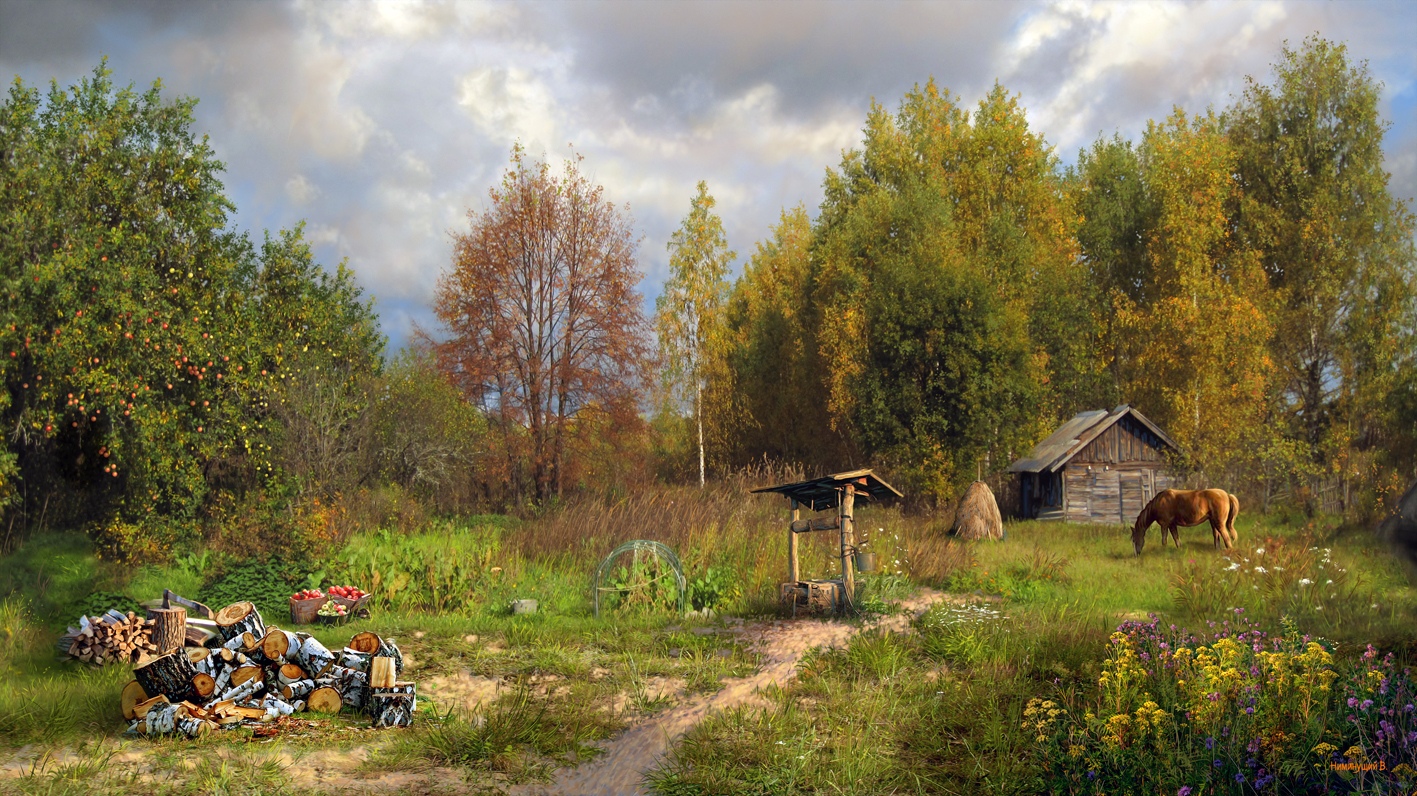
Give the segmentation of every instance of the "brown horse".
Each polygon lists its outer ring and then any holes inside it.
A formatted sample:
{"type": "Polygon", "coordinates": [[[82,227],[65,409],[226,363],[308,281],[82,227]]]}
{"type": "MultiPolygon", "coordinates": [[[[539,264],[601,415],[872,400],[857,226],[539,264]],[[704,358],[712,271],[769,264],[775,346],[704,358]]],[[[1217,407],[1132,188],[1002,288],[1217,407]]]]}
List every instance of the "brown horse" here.
{"type": "Polygon", "coordinates": [[[1210,520],[1216,548],[1231,548],[1237,538],[1233,522],[1239,511],[1238,498],[1220,489],[1190,490],[1167,489],[1158,493],[1138,515],[1132,533],[1132,538],[1137,555],[1141,554],[1147,530],[1154,521],[1161,527],[1163,546],[1168,532],[1179,549],[1177,526],[1191,527],[1210,520]]]}

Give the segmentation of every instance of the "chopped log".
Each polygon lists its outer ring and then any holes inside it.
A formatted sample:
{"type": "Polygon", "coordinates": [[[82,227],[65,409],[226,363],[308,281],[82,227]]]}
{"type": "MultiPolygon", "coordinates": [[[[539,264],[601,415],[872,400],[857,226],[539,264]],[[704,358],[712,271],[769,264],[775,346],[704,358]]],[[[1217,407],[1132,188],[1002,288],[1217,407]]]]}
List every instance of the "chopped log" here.
{"type": "Polygon", "coordinates": [[[294,656],[301,645],[301,641],[295,633],[277,628],[270,628],[261,642],[263,653],[269,661],[283,663],[294,656]]]}
{"type": "Polygon", "coordinates": [[[156,654],[162,655],[184,646],[186,638],[186,627],[187,610],[182,607],[153,609],[154,628],[152,636],[153,643],[156,648],[156,654]]]}
{"type": "Polygon", "coordinates": [[[240,702],[253,696],[264,689],[264,682],[260,679],[252,679],[240,685],[234,686],[225,691],[218,697],[218,701],[227,701],[240,702]]]}
{"type": "Polygon", "coordinates": [[[216,680],[209,674],[201,672],[197,672],[192,678],[191,683],[191,692],[198,698],[197,701],[204,702],[213,695],[216,690],[216,680]]]}
{"type": "Polygon", "coordinates": [[[332,686],[323,686],[313,690],[306,700],[308,710],[318,713],[335,714],[339,712],[343,703],[339,691],[332,686]]]}
{"type": "Polygon", "coordinates": [[[348,668],[367,672],[375,655],[374,653],[361,652],[347,647],[336,653],[336,662],[340,665],[348,668]]]}
{"type": "Polygon", "coordinates": [[[133,706],[133,718],[137,719],[141,719],[145,717],[149,710],[157,706],[169,704],[170,700],[165,696],[160,695],[140,701],[133,706]]]}
{"type": "Polygon", "coordinates": [[[181,701],[193,696],[192,679],[198,673],[194,665],[185,653],[179,650],[149,660],[145,664],[134,669],[133,674],[146,693],[154,695],[164,695],[174,701],[181,701]]]}
{"type": "Polygon", "coordinates": [[[284,686],[281,690],[282,697],[287,700],[293,700],[308,696],[312,692],[318,687],[313,679],[304,679],[292,682],[284,686]]]}
{"type": "Polygon", "coordinates": [[[215,614],[208,606],[182,597],[165,588],[161,607],[181,606],[193,614],[210,620],[215,618],[215,614]]]}
{"type": "Polygon", "coordinates": [[[320,642],[312,636],[303,639],[299,649],[296,654],[296,661],[306,672],[315,677],[321,676],[327,668],[335,663],[335,656],[320,642]]]}
{"type": "Polygon", "coordinates": [[[397,679],[397,672],[393,658],[381,656],[373,657],[368,677],[368,683],[371,688],[393,688],[397,679]]]}
{"type": "Polygon", "coordinates": [[[406,727],[411,725],[416,705],[416,686],[411,682],[401,682],[390,688],[373,690],[370,696],[370,707],[369,711],[374,718],[373,726],[377,728],[398,727],[406,727]]]}
{"type": "Polygon", "coordinates": [[[128,720],[135,718],[134,707],[139,703],[147,700],[149,696],[137,680],[133,680],[125,685],[121,693],[121,705],[124,718],[128,720]]]}
{"type": "Polygon", "coordinates": [[[222,662],[218,656],[212,655],[212,651],[208,648],[202,647],[186,647],[185,651],[188,657],[193,663],[197,671],[208,674],[214,674],[214,669],[222,662]]]}
{"type": "Polygon", "coordinates": [[[242,685],[254,679],[258,679],[264,681],[264,674],[261,668],[258,666],[247,664],[235,668],[230,675],[230,682],[232,686],[237,686],[242,685]]]}
{"type": "Polygon", "coordinates": [[[393,639],[385,639],[370,631],[363,631],[352,637],[348,647],[357,652],[368,653],[372,656],[390,657],[394,659],[398,670],[403,670],[402,654],[393,639]]]}
{"type": "Polygon", "coordinates": [[[354,710],[360,710],[368,704],[369,683],[367,675],[363,672],[336,665],[332,665],[325,673],[322,678],[316,681],[320,685],[331,685],[339,691],[344,705],[354,710]]]}
{"type": "Polygon", "coordinates": [[[265,625],[256,607],[250,602],[242,601],[227,606],[216,614],[217,631],[224,641],[228,641],[245,633],[251,633],[254,639],[262,639],[266,633],[265,625]]]}
{"type": "Polygon", "coordinates": [[[298,680],[307,679],[307,673],[296,664],[291,663],[287,663],[280,666],[277,676],[277,681],[282,685],[287,685],[298,680]]]}

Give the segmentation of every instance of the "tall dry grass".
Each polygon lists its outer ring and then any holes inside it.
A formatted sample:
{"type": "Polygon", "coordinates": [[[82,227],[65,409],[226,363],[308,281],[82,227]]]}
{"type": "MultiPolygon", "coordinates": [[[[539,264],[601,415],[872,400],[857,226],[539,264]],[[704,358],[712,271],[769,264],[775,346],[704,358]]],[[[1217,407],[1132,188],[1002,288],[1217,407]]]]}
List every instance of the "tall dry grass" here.
{"type": "MultiPolygon", "coordinates": [[[[787,579],[789,502],[776,494],[753,494],[752,489],[804,478],[800,471],[757,466],[700,486],[659,486],[612,501],[599,498],[579,498],[550,513],[523,523],[503,541],[508,549],[526,560],[590,567],[624,542],[639,539],[660,541],[677,551],[690,579],[708,567],[733,570],[750,607],[775,601],[778,585],[787,579]]],[[[941,583],[956,569],[969,566],[973,560],[966,545],[946,538],[945,527],[930,517],[906,513],[900,506],[857,505],[858,544],[874,553],[886,572],[904,574],[924,583],[941,583]]],[[[838,538],[832,531],[799,536],[800,571],[803,578],[833,578],[840,574],[838,538]]]]}

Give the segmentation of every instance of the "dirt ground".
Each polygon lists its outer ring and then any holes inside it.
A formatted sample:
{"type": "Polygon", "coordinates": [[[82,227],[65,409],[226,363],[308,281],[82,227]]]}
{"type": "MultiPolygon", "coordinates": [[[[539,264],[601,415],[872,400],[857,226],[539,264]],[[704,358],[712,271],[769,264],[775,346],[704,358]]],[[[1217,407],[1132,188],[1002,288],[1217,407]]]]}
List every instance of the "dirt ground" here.
{"type": "MultiPolygon", "coordinates": [[[[755,622],[730,621],[716,630],[750,646],[761,657],[761,669],[748,677],[726,679],[718,692],[684,697],[684,682],[665,678],[650,678],[646,688],[669,700],[672,707],[641,720],[613,738],[599,744],[604,752],[589,764],[558,770],[551,783],[514,785],[504,789],[511,796],[627,796],[643,793],[638,786],[645,773],[657,765],[674,742],[711,713],[742,705],[767,705],[760,692],[767,687],[784,685],[795,676],[798,663],[813,648],[842,647],[857,633],[873,627],[900,633],[908,631],[910,621],[938,601],[958,599],[927,588],[901,604],[903,611],[864,625],[809,618],[755,622]]],[[[439,794],[488,792],[487,784],[471,784],[459,770],[434,768],[411,771],[375,773],[359,770],[370,755],[370,745],[353,743],[352,748],[293,751],[288,747],[272,747],[270,758],[284,765],[290,784],[307,789],[348,794],[439,794]]],[[[455,704],[470,709],[496,698],[504,686],[500,680],[465,673],[434,677],[420,684],[420,691],[444,706],[455,704]]],[[[78,761],[81,756],[71,751],[47,754],[37,747],[24,747],[0,760],[0,780],[78,761]]],[[[122,742],[108,763],[109,769],[149,770],[145,741],[122,742]]],[[[158,772],[142,772],[138,778],[169,776],[158,772]]],[[[546,682],[543,686],[554,691],[556,683],[546,682]]]]}

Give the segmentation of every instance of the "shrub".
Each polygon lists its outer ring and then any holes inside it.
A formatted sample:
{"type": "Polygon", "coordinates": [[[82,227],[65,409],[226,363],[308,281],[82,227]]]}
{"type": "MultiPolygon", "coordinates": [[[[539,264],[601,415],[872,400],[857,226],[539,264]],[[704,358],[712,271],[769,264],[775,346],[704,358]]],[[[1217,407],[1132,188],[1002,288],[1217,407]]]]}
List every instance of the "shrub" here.
{"type": "Polygon", "coordinates": [[[198,598],[215,610],[238,601],[248,601],[253,602],[267,622],[278,623],[281,617],[287,615],[289,597],[303,580],[305,571],[291,566],[256,560],[248,560],[229,569],[225,574],[202,589],[198,598]]]}

